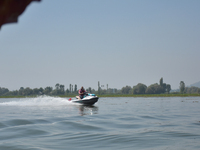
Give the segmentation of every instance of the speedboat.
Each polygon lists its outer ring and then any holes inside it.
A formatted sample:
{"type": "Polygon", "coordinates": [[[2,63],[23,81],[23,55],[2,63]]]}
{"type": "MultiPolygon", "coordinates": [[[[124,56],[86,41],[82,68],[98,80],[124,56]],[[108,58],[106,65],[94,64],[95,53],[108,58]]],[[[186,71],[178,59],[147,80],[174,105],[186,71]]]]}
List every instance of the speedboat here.
{"type": "Polygon", "coordinates": [[[68,100],[74,103],[77,103],[85,105],[91,105],[95,104],[98,100],[99,98],[94,94],[87,93],[87,95],[86,93],[82,99],[81,100],[79,96],[76,96],[75,99],[71,99],[71,98],[68,100]]]}

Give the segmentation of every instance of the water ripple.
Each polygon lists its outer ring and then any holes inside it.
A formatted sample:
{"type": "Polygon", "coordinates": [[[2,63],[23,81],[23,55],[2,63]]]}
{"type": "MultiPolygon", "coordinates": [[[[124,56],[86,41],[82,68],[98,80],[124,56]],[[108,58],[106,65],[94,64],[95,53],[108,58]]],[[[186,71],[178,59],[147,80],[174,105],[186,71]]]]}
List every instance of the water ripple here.
{"type": "Polygon", "coordinates": [[[97,150],[114,149],[123,149],[130,150],[134,149],[141,150],[187,150],[191,149],[196,150],[200,150],[200,143],[199,145],[200,135],[199,128],[200,100],[198,97],[192,98],[139,98],[102,98],[96,106],[89,107],[67,103],[65,98],[41,97],[40,98],[12,99],[0,99],[0,112],[1,116],[0,127],[0,150],[54,150],[77,149],[93,149],[97,150]]]}

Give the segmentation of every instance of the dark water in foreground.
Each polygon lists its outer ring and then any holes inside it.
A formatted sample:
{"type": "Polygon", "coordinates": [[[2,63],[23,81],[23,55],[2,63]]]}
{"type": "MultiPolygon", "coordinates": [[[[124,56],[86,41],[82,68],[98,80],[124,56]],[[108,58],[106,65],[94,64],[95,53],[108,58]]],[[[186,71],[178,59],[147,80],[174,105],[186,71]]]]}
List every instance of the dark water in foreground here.
{"type": "Polygon", "coordinates": [[[200,150],[200,97],[170,98],[100,98],[99,102],[92,107],[89,107],[77,105],[67,102],[65,98],[43,97],[37,97],[39,98],[11,99],[0,99],[0,150],[55,150],[78,149],[103,149],[152,150],[200,150]]]}

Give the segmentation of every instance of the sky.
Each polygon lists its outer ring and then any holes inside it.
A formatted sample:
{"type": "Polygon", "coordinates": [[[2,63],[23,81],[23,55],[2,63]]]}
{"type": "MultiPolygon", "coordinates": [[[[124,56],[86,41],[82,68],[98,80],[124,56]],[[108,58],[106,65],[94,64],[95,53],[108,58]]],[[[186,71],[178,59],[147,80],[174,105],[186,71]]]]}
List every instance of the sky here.
{"type": "Polygon", "coordinates": [[[28,6],[26,10],[19,18],[18,23],[9,24],[3,25],[0,31],[0,87],[4,87],[10,90],[17,90],[21,87],[37,88],[50,86],[54,88],[57,83],[65,85],[65,88],[69,88],[69,84],[77,85],[79,89],[82,85],[86,88],[91,87],[97,90],[98,82],[105,87],[120,89],[127,85],[132,87],[140,83],[142,83],[148,86],[155,83],[159,83],[160,78],[163,78],[164,83],[170,84],[172,89],[178,89],[181,80],[187,85],[200,81],[200,48],[200,0],[194,0],[116,0],[43,0],[40,2],[33,2],[28,6]]]}

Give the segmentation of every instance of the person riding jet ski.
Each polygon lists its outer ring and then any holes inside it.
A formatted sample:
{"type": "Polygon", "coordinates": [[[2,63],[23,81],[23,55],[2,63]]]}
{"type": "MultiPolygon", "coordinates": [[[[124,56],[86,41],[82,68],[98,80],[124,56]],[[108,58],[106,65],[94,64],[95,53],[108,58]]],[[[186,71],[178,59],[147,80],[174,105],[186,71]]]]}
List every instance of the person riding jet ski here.
{"type": "Polygon", "coordinates": [[[78,93],[79,93],[79,98],[82,99],[83,99],[86,92],[83,86],[82,86],[78,93]]]}
{"type": "Polygon", "coordinates": [[[71,98],[68,100],[74,103],[77,103],[85,105],[91,105],[95,104],[98,100],[99,99],[95,94],[87,93],[87,92],[82,86],[81,89],[78,91],[79,95],[78,97],[77,95],[75,99],[71,99],[71,98]]]}

